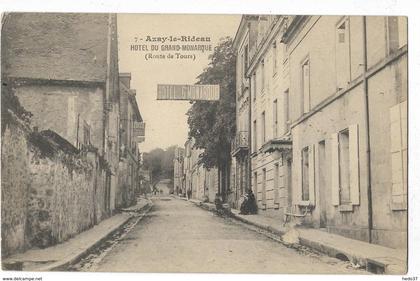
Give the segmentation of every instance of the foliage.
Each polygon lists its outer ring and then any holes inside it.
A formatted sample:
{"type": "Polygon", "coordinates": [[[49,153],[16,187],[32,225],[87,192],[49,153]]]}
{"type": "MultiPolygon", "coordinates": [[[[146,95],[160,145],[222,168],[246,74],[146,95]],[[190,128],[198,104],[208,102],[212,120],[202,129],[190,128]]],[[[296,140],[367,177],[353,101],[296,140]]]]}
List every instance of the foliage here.
{"type": "Polygon", "coordinates": [[[15,96],[11,88],[8,84],[3,82],[2,85],[1,97],[2,127],[2,132],[4,132],[4,128],[9,122],[9,115],[8,110],[10,110],[19,118],[26,123],[30,123],[30,119],[32,115],[29,111],[26,111],[19,101],[17,96],[15,96]]]}
{"type": "Polygon", "coordinates": [[[188,117],[189,130],[189,137],[195,139],[194,148],[205,149],[201,156],[205,167],[218,167],[230,161],[230,145],[235,133],[235,76],[236,60],[233,45],[233,40],[229,37],[224,37],[214,49],[214,53],[209,56],[210,63],[197,78],[198,80],[197,84],[219,84],[220,88],[220,100],[216,101],[195,101],[190,109],[187,113],[188,117]]]}
{"type": "Polygon", "coordinates": [[[147,153],[143,153],[143,158],[144,168],[151,171],[152,175],[152,184],[153,186],[162,179],[168,179],[172,180],[174,171],[173,170],[174,166],[173,162],[175,153],[176,146],[170,146],[165,150],[158,148],[154,149],[147,153]]]}

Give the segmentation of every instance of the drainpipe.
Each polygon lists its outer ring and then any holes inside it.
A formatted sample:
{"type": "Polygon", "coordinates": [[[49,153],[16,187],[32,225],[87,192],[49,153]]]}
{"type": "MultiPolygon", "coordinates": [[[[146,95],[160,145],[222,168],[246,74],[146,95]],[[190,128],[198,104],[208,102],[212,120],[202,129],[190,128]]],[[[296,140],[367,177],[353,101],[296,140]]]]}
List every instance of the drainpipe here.
{"type": "Polygon", "coordinates": [[[371,176],[371,171],[370,148],[370,141],[369,104],[368,86],[367,75],[367,43],[366,20],[366,16],[363,16],[363,83],[365,98],[366,134],[367,133],[366,143],[367,149],[367,177],[368,181],[367,188],[367,193],[368,215],[368,242],[372,244],[372,231],[373,227],[372,210],[372,199],[371,176]]]}

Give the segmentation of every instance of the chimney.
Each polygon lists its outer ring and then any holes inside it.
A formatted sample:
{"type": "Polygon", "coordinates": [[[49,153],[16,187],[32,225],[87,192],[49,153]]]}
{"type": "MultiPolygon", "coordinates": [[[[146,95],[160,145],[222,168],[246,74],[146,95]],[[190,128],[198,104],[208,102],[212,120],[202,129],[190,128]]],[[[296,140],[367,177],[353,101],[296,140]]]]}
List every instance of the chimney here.
{"type": "Polygon", "coordinates": [[[119,76],[120,83],[121,82],[128,88],[130,88],[131,77],[131,73],[120,73],[119,76]]]}

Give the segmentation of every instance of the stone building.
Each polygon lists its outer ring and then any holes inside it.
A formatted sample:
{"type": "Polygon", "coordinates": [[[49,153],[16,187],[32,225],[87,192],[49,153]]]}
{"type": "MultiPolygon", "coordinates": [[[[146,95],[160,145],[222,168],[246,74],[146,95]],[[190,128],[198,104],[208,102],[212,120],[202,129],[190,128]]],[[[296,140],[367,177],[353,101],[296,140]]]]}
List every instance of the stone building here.
{"type": "Polygon", "coordinates": [[[135,203],[136,201],[136,196],[140,191],[140,170],[140,152],[138,146],[138,144],[144,141],[145,133],[143,120],[139,110],[136,98],[136,91],[130,88],[131,80],[131,73],[120,73],[119,77],[120,89],[120,111],[118,120],[119,122],[120,150],[118,188],[116,194],[116,207],[126,207],[135,203]]]}
{"type": "Polygon", "coordinates": [[[313,17],[297,16],[291,17],[282,39],[285,45],[285,56],[288,67],[290,86],[290,99],[289,103],[293,144],[293,203],[301,208],[310,208],[310,214],[305,219],[306,223],[346,236],[392,247],[405,247],[407,232],[407,26],[405,17],[363,17],[359,16],[341,17],[313,17]]]}
{"type": "MultiPolygon", "coordinates": [[[[305,225],[322,229],[348,237],[397,248],[406,247],[407,221],[407,27],[405,17],[317,16],[270,16],[246,17],[241,21],[256,22],[258,32],[254,43],[248,38],[248,46],[256,46],[248,51],[249,58],[243,59],[248,65],[244,79],[248,79],[252,97],[250,102],[251,120],[251,184],[258,201],[260,212],[264,215],[281,215],[286,214],[299,220],[305,225]]],[[[240,53],[239,52],[237,72],[243,73],[240,53]]],[[[240,51],[240,41],[241,35],[235,40],[240,51]]],[[[247,25],[241,23],[240,28],[246,29],[247,25]]]]}
{"type": "Polygon", "coordinates": [[[23,107],[32,113],[32,125],[41,130],[51,129],[67,140],[77,148],[92,146],[102,155],[109,164],[110,170],[107,180],[110,213],[115,207],[115,193],[118,179],[119,149],[118,117],[119,111],[118,57],[116,15],[106,14],[96,14],[14,13],[7,15],[3,29],[2,46],[2,57],[4,58],[2,66],[4,80],[18,98],[23,107]]]}
{"type": "MultiPolygon", "coordinates": [[[[237,64],[237,79],[242,82],[237,83],[237,119],[238,135],[235,141],[237,144],[239,138],[239,149],[234,149],[233,154],[236,158],[236,185],[237,194],[243,194],[247,186],[252,186],[261,213],[265,215],[282,217],[289,205],[288,197],[291,177],[291,150],[290,129],[288,121],[288,109],[285,105],[288,98],[288,83],[287,74],[283,70],[283,45],[281,41],[281,36],[284,26],[285,18],[281,16],[244,16],[241,23],[235,39],[235,45],[238,51],[237,64]],[[242,136],[244,131],[251,132],[247,137],[242,136]],[[251,145],[241,147],[245,140],[251,145]],[[248,160],[249,166],[245,168],[248,160]],[[241,158],[241,151],[244,151],[241,158]]],[[[232,206],[239,208],[239,202],[232,206]]]]}
{"type": "MultiPolygon", "coordinates": [[[[11,13],[4,16],[2,34],[2,99],[8,91],[8,97],[17,97],[23,107],[33,115],[29,125],[23,122],[10,111],[6,120],[2,112],[2,141],[2,253],[8,255],[34,246],[45,247],[61,242],[92,226],[112,214],[115,208],[120,158],[120,104],[116,15],[100,14],[11,13]]],[[[135,100],[130,103],[137,106],[135,100]]]]}
{"type": "Polygon", "coordinates": [[[236,134],[231,146],[232,164],[231,170],[232,176],[231,184],[233,193],[231,203],[233,208],[239,208],[241,198],[247,190],[251,187],[250,182],[250,131],[250,121],[251,117],[250,104],[251,98],[250,93],[249,80],[246,75],[249,64],[249,50],[252,46],[249,44],[255,43],[256,29],[256,20],[259,16],[253,16],[245,15],[242,19],[234,40],[234,46],[236,53],[236,130],[236,134]]]}
{"type": "Polygon", "coordinates": [[[185,187],[187,194],[190,189],[192,199],[214,202],[215,197],[218,192],[219,183],[218,180],[218,168],[212,168],[208,169],[204,167],[204,165],[201,160],[200,154],[202,153],[202,150],[194,148],[194,140],[190,138],[185,144],[184,167],[185,187]]]}

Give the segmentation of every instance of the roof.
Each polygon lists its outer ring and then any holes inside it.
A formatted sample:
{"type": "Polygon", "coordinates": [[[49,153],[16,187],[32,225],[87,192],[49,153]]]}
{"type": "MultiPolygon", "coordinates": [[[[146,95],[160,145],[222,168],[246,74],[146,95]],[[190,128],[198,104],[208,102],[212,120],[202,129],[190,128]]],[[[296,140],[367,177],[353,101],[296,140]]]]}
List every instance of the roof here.
{"type": "Polygon", "coordinates": [[[244,32],[246,28],[246,24],[250,21],[248,20],[255,20],[259,17],[256,15],[242,15],[240,23],[235,35],[233,42],[233,45],[234,49],[237,49],[240,42],[242,38],[244,32]]]}
{"type": "Polygon", "coordinates": [[[120,82],[119,84],[121,89],[127,93],[128,99],[132,105],[133,110],[138,122],[143,122],[143,121],[138,105],[136,98],[136,90],[132,89],[129,89],[124,83],[120,82]]]}
{"type": "Polygon", "coordinates": [[[107,62],[108,30],[108,14],[54,13],[9,13],[2,31],[2,47],[4,58],[2,65],[3,74],[10,77],[37,79],[106,82],[107,62]]]}

